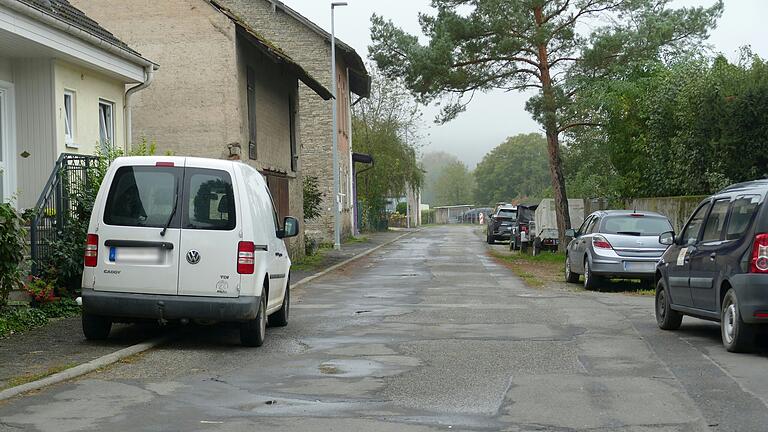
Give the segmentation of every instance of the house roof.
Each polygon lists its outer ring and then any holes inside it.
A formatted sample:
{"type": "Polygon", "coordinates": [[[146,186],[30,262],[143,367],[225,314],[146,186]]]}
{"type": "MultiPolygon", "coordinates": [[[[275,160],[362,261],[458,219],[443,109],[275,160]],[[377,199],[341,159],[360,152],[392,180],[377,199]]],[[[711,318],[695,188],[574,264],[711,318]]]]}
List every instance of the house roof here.
{"type": "MultiPolygon", "coordinates": [[[[337,38],[335,40],[336,48],[341,51],[350,71],[350,89],[356,94],[363,97],[369,97],[371,88],[371,79],[369,74],[362,59],[352,47],[337,38]]],[[[330,43],[331,34],[281,1],[277,0],[267,0],[277,8],[281,10],[301,23],[322,37],[330,43]]]]}
{"type": "Polygon", "coordinates": [[[313,77],[300,65],[277,46],[261,35],[254,29],[232,12],[232,11],[213,0],[210,0],[210,4],[233,21],[237,26],[239,31],[253,43],[258,48],[277,63],[283,64],[295,73],[301,81],[309,87],[325,100],[333,98],[333,94],[329,90],[313,77]]]}
{"type": "Polygon", "coordinates": [[[37,10],[58,20],[67,25],[74,27],[115,47],[132,56],[138,57],[146,62],[155,64],[141,56],[141,54],[129,47],[127,44],[116,37],[109,31],[87,16],[84,12],[73,6],[66,0],[15,0],[20,3],[37,10]]]}

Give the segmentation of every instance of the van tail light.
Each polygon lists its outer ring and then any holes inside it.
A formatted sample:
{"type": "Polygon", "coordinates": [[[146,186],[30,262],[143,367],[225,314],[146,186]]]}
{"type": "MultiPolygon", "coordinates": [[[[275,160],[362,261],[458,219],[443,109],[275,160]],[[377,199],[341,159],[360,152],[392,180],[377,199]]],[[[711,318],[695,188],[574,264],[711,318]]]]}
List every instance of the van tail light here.
{"type": "Polygon", "coordinates": [[[98,243],[99,239],[98,235],[94,234],[88,234],[87,236],[85,249],[84,254],[84,263],[85,267],[96,267],[98,260],[98,243]]]}
{"type": "Polygon", "coordinates": [[[759,233],[761,234],[756,234],[753,245],[752,254],[752,258],[750,264],[750,273],[768,273],[768,233],[759,233]]]}
{"type": "Polygon", "coordinates": [[[599,235],[595,235],[592,239],[592,244],[594,248],[603,249],[612,249],[612,246],[608,240],[604,237],[599,235]]]}
{"type": "Polygon", "coordinates": [[[254,257],[255,247],[253,242],[247,241],[240,241],[238,245],[237,272],[240,274],[254,274],[254,257]]]}

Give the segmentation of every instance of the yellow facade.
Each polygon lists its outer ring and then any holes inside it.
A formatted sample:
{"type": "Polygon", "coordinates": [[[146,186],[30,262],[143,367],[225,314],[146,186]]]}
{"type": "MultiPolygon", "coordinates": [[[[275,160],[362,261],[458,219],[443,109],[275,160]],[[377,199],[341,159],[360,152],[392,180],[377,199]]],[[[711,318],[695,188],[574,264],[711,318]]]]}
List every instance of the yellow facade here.
{"type": "Polygon", "coordinates": [[[57,60],[54,64],[54,81],[56,128],[56,139],[57,153],[68,152],[66,153],[94,154],[100,145],[99,102],[107,102],[113,106],[113,119],[114,141],[112,145],[117,148],[125,149],[124,102],[125,86],[121,81],[98,73],[90,69],[57,60]],[[65,137],[65,92],[71,92],[73,96],[73,145],[67,143],[65,137]]]}

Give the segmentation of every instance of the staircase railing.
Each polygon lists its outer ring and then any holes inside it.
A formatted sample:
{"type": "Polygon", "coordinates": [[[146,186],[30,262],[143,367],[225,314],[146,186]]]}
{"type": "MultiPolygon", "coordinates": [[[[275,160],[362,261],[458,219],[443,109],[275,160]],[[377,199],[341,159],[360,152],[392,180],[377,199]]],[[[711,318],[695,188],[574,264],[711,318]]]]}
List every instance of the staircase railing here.
{"type": "Polygon", "coordinates": [[[32,272],[37,273],[39,269],[39,263],[44,261],[51,256],[51,244],[59,238],[60,232],[65,229],[68,221],[78,216],[70,202],[70,197],[73,192],[82,191],[88,183],[90,168],[95,166],[99,160],[96,156],[62,153],[59,157],[37,202],[30,225],[30,253],[32,261],[32,272]]]}

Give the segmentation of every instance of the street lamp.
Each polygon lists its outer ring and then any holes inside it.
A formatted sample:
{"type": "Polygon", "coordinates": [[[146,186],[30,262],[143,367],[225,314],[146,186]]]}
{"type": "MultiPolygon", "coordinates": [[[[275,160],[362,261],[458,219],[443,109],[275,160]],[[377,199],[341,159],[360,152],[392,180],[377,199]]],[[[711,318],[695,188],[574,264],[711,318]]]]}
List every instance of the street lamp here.
{"type": "Polygon", "coordinates": [[[336,64],[335,41],[334,12],[336,7],[346,6],[347,2],[331,2],[331,74],[333,99],[332,116],[332,138],[333,168],[333,199],[334,221],[334,249],[340,250],[341,246],[340,241],[340,205],[339,198],[340,190],[339,167],[337,122],[338,101],[337,96],[336,64]]]}

